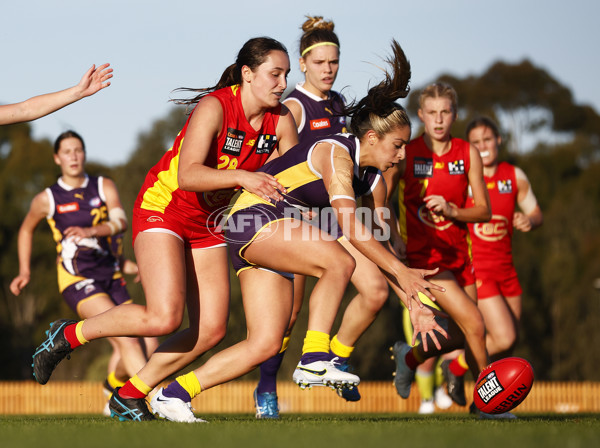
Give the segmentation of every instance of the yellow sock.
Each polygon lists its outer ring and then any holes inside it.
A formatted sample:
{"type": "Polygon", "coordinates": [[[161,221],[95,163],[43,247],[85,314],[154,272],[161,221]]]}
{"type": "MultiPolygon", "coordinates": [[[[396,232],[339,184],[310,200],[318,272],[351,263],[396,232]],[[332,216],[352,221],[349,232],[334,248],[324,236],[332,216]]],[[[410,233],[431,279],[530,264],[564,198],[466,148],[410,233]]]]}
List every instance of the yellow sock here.
{"type": "Polygon", "coordinates": [[[414,357],[419,363],[419,364],[423,363],[424,359],[420,354],[418,350],[418,345],[417,345],[411,349],[414,357]]]}
{"type": "Polygon", "coordinates": [[[190,398],[194,398],[196,396],[201,393],[202,389],[198,379],[193,371],[176,378],[176,380],[180,385],[190,396],[190,398]]]}
{"type": "Polygon", "coordinates": [[[82,345],[87,343],[89,341],[85,339],[85,338],[82,333],[82,327],[85,320],[84,320],[77,322],[75,329],[75,334],[78,340],[82,345]]]}
{"type": "Polygon", "coordinates": [[[329,336],[328,334],[321,332],[308,330],[305,337],[303,346],[302,350],[302,354],[309,353],[317,352],[321,352],[328,353],[330,345],[329,336]]]}
{"type": "Polygon", "coordinates": [[[469,368],[467,363],[466,360],[464,353],[460,353],[458,357],[457,356],[457,361],[461,367],[463,367],[466,371],[469,368]]]}
{"type": "Polygon", "coordinates": [[[290,337],[289,336],[285,336],[282,343],[282,347],[279,353],[282,353],[286,351],[289,345],[290,339],[290,337]]]}
{"type": "Polygon", "coordinates": [[[108,374],[107,379],[108,384],[114,389],[118,387],[121,387],[126,383],[122,381],[118,379],[117,379],[114,371],[113,371],[108,374]]]}
{"type": "Polygon", "coordinates": [[[331,340],[330,347],[330,351],[335,355],[342,358],[349,358],[354,350],[354,347],[343,345],[339,340],[336,334],[331,340]]]}
{"type": "Polygon", "coordinates": [[[137,375],[137,374],[129,380],[129,381],[138,391],[142,393],[146,396],[150,393],[153,388],[149,386],[140,379],[137,375]]]}
{"type": "Polygon", "coordinates": [[[434,370],[434,381],[435,387],[439,387],[445,383],[445,379],[443,375],[443,371],[441,365],[442,361],[443,363],[443,358],[439,357],[436,363],[436,366],[434,370]]]}
{"type": "Polygon", "coordinates": [[[434,377],[433,372],[421,372],[417,369],[415,376],[415,380],[422,400],[431,400],[433,397],[434,377]]]}

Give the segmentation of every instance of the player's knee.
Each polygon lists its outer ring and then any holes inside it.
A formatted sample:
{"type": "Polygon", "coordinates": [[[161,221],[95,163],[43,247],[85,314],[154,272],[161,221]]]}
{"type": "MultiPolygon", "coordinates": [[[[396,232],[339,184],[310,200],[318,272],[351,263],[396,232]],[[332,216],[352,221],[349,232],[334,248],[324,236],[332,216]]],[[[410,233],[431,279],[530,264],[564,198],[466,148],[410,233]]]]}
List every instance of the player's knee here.
{"type": "Polygon", "coordinates": [[[183,317],[175,314],[165,314],[160,316],[156,315],[150,317],[147,322],[149,330],[149,336],[162,336],[167,335],[174,332],[178,330],[182,323],[183,317]]]}
{"type": "Polygon", "coordinates": [[[349,281],[354,271],[356,266],[356,261],[349,253],[345,252],[344,253],[331,259],[331,260],[326,267],[326,270],[331,273],[335,273],[336,277],[344,280],[349,281]]]}
{"type": "Polygon", "coordinates": [[[365,306],[372,312],[376,313],[383,307],[389,296],[389,292],[387,284],[384,280],[383,282],[378,282],[369,286],[367,289],[368,293],[363,293],[365,306]]]}

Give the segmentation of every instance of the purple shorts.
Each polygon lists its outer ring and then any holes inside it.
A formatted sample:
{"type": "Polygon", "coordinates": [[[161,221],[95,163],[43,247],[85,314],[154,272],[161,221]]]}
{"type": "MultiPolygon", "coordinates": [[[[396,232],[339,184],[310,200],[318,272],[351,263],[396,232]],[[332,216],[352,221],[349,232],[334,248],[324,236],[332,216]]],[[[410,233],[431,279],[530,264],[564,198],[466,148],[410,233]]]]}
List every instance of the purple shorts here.
{"type": "Polygon", "coordinates": [[[125,278],[121,278],[105,280],[97,280],[89,278],[80,281],[70,285],[63,290],[62,294],[65,300],[72,310],[79,315],[79,306],[86,301],[91,300],[100,295],[108,295],[115,305],[119,305],[132,300],[126,288],[126,283],[125,278]]]}

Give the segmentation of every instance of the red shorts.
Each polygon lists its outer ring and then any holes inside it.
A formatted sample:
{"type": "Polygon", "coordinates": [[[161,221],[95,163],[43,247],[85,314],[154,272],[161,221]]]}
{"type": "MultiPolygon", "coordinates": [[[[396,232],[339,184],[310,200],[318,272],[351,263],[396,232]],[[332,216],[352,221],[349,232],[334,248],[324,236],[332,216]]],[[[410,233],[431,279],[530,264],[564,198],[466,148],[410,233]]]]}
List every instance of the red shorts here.
{"type": "Polygon", "coordinates": [[[135,207],[134,206],[132,224],[132,233],[133,243],[140,232],[159,232],[171,234],[177,237],[183,241],[185,245],[193,249],[198,248],[210,248],[226,245],[222,230],[215,227],[210,228],[205,224],[176,215],[171,211],[167,214],[135,207]]]}
{"type": "Polygon", "coordinates": [[[522,289],[515,269],[513,268],[508,271],[495,272],[497,271],[479,272],[477,274],[477,282],[476,280],[478,298],[480,300],[496,296],[513,297],[522,295],[522,289]]]}
{"type": "Polygon", "coordinates": [[[452,273],[455,277],[459,285],[463,288],[470,285],[474,284],[476,281],[474,267],[471,261],[467,261],[462,267],[458,268],[451,268],[426,264],[420,264],[417,262],[409,262],[409,267],[414,268],[423,269],[427,269],[431,270],[439,267],[439,273],[444,271],[448,271],[452,273]]]}

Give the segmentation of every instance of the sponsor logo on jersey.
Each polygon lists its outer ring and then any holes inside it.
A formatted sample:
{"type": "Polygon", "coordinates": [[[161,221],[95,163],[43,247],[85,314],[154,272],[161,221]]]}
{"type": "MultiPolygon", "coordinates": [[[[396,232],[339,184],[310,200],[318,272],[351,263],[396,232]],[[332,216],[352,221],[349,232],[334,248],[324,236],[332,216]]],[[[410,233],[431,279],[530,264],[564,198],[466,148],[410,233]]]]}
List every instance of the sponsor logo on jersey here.
{"type": "Polygon", "coordinates": [[[439,162],[439,161],[435,163],[434,168],[435,170],[444,169],[445,166],[443,162],[439,162]]]}
{"type": "Polygon", "coordinates": [[[476,223],[473,228],[475,236],[485,241],[492,242],[502,240],[509,232],[509,223],[506,217],[499,215],[493,215],[490,221],[481,223],[476,223]]]}
{"type": "Polygon", "coordinates": [[[62,214],[66,213],[75,212],[79,210],[79,203],[75,202],[70,203],[62,204],[57,204],[57,213],[62,214]]]}
{"type": "Polygon", "coordinates": [[[100,206],[102,202],[100,198],[99,197],[95,197],[89,201],[89,205],[92,207],[96,208],[100,206]]]}
{"type": "Polygon", "coordinates": [[[83,200],[84,198],[84,194],[82,193],[74,193],[74,197],[77,199],[83,200]]]}
{"type": "Polygon", "coordinates": [[[512,193],[512,181],[511,179],[508,179],[504,180],[497,180],[498,192],[501,194],[508,194],[512,193]]]}
{"type": "Polygon", "coordinates": [[[327,118],[324,118],[320,119],[310,120],[310,129],[312,130],[316,130],[330,128],[331,126],[330,120],[327,118]]]}
{"type": "Polygon", "coordinates": [[[500,383],[494,370],[487,375],[477,384],[476,389],[478,394],[484,403],[488,403],[493,397],[504,391],[504,387],[500,383]]]}
{"type": "Polygon", "coordinates": [[[236,156],[240,155],[242,146],[246,135],[245,131],[236,130],[238,129],[228,128],[226,134],[225,138],[225,142],[220,152],[227,154],[236,156]]]}
{"type": "Polygon", "coordinates": [[[413,174],[415,178],[428,178],[433,176],[433,160],[430,158],[415,157],[413,160],[413,174]]]}
{"type": "Polygon", "coordinates": [[[448,162],[448,171],[450,175],[460,175],[465,174],[464,160],[460,159],[462,160],[457,160],[452,162],[448,162]]]}
{"type": "Polygon", "coordinates": [[[277,139],[276,135],[266,134],[260,134],[256,146],[256,154],[270,154],[274,149],[277,143],[277,139]]]}
{"type": "Polygon", "coordinates": [[[149,222],[164,222],[163,218],[159,216],[154,216],[156,215],[148,217],[146,221],[149,222]]]}

